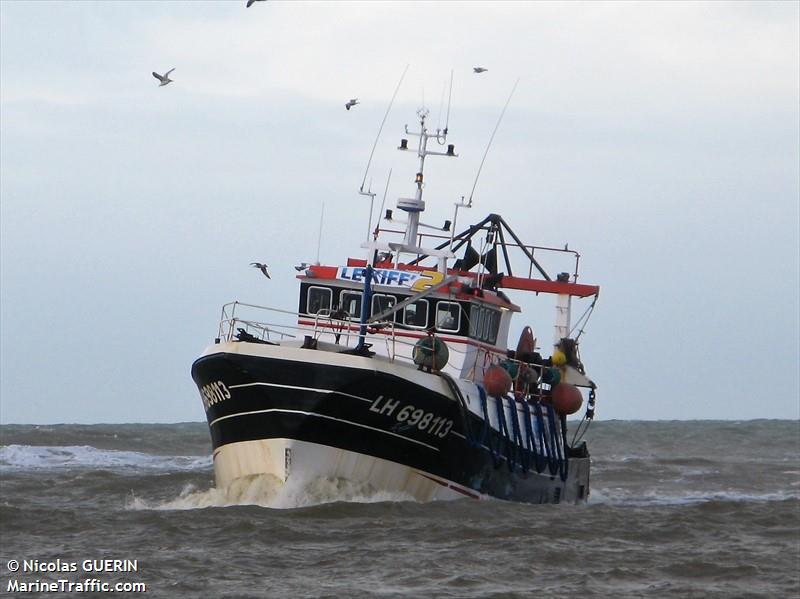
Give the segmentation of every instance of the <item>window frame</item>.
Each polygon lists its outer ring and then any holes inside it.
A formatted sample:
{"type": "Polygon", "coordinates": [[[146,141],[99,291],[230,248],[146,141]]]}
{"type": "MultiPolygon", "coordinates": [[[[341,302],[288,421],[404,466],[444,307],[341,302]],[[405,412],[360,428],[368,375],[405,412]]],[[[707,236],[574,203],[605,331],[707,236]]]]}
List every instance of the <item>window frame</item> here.
{"type": "Polygon", "coordinates": [[[486,307],[488,319],[487,317],[486,335],[484,341],[492,345],[496,344],[497,338],[499,333],[501,317],[501,312],[490,307],[486,307]]]}
{"type": "Polygon", "coordinates": [[[468,336],[477,340],[480,323],[482,322],[483,314],[482,307],[477,304],[470,304],[470,318],[468,336]]]}
{"type": "Polygon", "coordinates": [[[499,333],[502,316],[502,312],[490,306],[478,304],[471,304],[470,313],[470,318],[469,337],[478,341],[495,346],[499,333]]]}
{"type": "MultiPolygon", "coordinates": [[[[374,293],[371,298],[370,315],[373,316],[385,310],[375,311],[375,307],[374,303],[377,298],[389,298],[392,302],[391,307],[396,306],[398,302],[396,296],[390,294],[382,293],[374,293]]],[[[390,321],[396,321],[396,312],[391,315],[390,321]]]]}
{"type": "Polygon", "coordinates": [[[333,290],[330,288],[321,286],[311,285],[307,288],[306,301],[306,314],[312,315],[316,315],[320,313],[323,309],[332,310],[333,302],[333,290]],[[310,312],[310,297],[312,293],[312,290],[319,290],[326,291],[328,295],[328,304],[327,308],[321,308],[316,312],[310,312]]]}
{"type": "Polygon", "coordinates": [[[340,296],[339,308],[345,311],[351,319],[354,318],[360,321],[360,313],[361,305],[363,301],[363,292],[354,291],[351,289],[343,289],[340,293],[339,298],[340,296]],[[344,298],[346,294],[349,295],[354,296],[358,298],[358,314],[353,314],[347,309],[344,298]]]}
{"type": "Polygon", "coordinates": [[[459,302],[443,301],[439,301],[436,305],[436,309],[434,317],[434,321],[436,330],[441,332],[456,333],[460,331],[461,316],[463,308],[459,302]],[[447,328],[439,326],[439,308],[443,305],[455,305],[458,309],[458,313],[455,319],[455,328],[447,328]]]}
{"type": "Polygon", "coordinates": [[[428,326],[428,318],[430,311],[430,302],[426,299],[419,299],[411,303],[403,308],[403,312],[402,323],[406,326],[415,329],[426,329],[428,326]],[[407,323],[406,318],[406,311],[410,305],[415,305],[420,303],[424,303],[425,307],[425,321],[423,325],[414,324],[414,325],[407,323]]]}

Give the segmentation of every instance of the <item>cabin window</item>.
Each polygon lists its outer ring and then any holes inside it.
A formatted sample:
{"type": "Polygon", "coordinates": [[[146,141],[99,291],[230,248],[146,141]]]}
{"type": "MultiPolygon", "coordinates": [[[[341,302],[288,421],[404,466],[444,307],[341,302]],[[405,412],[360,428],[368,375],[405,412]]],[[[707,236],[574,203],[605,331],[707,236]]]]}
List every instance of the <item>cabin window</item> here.
{"type": "Polygon", "coordinates": [[[478,333],[482,319],[483,313],[479,305],[472,305],[470,311],[469,336],[473,338],[478,338],[478,333]]]}
{"type": "Polygon", "coordinates": [[[332,290],[327,288],[313,286],[308,289],[306,312],[309,314],[316,314],[323,310],[330,310],[332,301],[332,290]]]}
{"type": "Polygon", "coordinates": [[[492,308],[473,304],[470,310],[470,320],[469,337],[491,344],[496,343],[500,322],[500,312],[492,308]]]}
{"type": "Polygon", "coordinates": [[[456,332],[459,330],[461,309],[459,303],[447,302],[439,302],[436,307],[436,326],[437,330],[451,332],[456,332]]]}
{"type": "Polygon", "coordinates": [[[487,320],[487,327],[485,340],[490,344],[494,344],[496,342],[499,329],[500,319],[500,313],[493,309],[488,309],[487,312],[488,319],[487,320]]]}
{"type": "MultiPolygon", "coordinates": [[[[391,308],[396,304],[396,299],[394,296],[382,294],[375,294],[372,298],[372,309],[371,313],[373,316],[382,313],[391,308]]],[[[394,314],[390,314],[382,320],[386,321],[386,320],[390,321],[394,320],[394,314]]]]}
{"type": "Polygon", "coordinates": [[[481,316],[480,323],[478,329],[478,338],[482,340],[486,340],[487,334],[488,326],[490,322],[491,316],[490,312],[486,311],[485,309],[481,309],[481,316]]]}
{"type": "Polygon", "coordinates": [[[403,313],[403,323],[409,327],[418,328],[423,328],[427,327],[428,319],[428,301],[423,299],[424,300],[418,300],[406,306],[403,313]]]}
{"type": "Polygon", "coordinates": [[[361,316],[361,302],[362,294],[350,291],[342,291],[340,297],[340,308],[344,310],[351,318],[359,320],[361,316]]]}

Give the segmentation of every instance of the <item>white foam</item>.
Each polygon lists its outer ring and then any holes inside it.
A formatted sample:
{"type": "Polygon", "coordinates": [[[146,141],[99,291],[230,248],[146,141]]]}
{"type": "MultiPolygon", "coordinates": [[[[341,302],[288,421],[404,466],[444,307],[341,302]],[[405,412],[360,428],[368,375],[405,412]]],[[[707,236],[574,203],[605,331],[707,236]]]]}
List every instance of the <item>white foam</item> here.
{"type": "Polygon", "coordinates": [[[186,471],[210,469],[212,465],[211,456],[160,456],[131,451],[109,450],[100,449],[90,446],[46,446],[8,445],[0,447],[0,470],[50,470],[73,469],[99,469],[159,471],[186,471]]]}
{"type": "Polygon", "coordinates": [[[159,502],[148,501],[132,495],[126,505],[130,509],[141,510],[184,510],[243,505],[254,505],[275,509],[291,509],[337,502],[368,503],[414,501],[415,499],[405,494],[374,490],[364,485],[358,485],[344,480],[323,478],[307,481],[296,480],[285,483],[273,475],[262,474],[235,480],[231,485],[224,489],[214,488],[199,490],[192,485],[186,485],[177,498],[159,502]]]}

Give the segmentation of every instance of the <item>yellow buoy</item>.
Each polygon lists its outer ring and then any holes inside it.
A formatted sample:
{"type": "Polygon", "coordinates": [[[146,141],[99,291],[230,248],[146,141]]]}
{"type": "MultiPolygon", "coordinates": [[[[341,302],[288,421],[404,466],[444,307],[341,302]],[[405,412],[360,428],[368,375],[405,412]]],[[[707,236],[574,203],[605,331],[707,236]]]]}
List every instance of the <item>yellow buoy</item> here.
{"type": "Polygon", "coordinates": [[[551,358],[551,361],[554,366],[563,366],[567,361],[566,355],[561,350],[555,350],[551,358]]]}

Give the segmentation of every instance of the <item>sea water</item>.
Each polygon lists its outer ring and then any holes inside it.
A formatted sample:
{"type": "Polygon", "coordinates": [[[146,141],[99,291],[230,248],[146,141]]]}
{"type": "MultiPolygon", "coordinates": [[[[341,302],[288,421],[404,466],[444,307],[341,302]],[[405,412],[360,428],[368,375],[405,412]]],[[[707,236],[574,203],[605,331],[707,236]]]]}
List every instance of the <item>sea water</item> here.
{"type": "Polygon", "coordinates": [[[102,596],[100,585],[129,584],[123,589],[153,597],[698,597],[800,598],[800,424],[796,421],[752,421],[596,422],[586,434],[592,456],[591,497],[586,505],[531,505],[490,500],[425,503],[332,480],[317,480],[298,488],[267,477],[256,477],[225,490],[215,489],[208,431],[205,423],[29,426],[0,426],[0,596],[102,596]]]}

